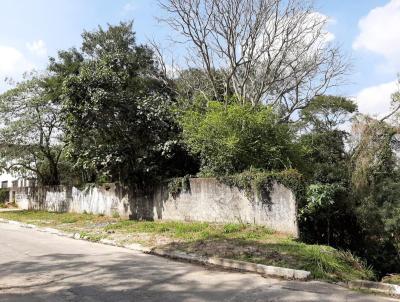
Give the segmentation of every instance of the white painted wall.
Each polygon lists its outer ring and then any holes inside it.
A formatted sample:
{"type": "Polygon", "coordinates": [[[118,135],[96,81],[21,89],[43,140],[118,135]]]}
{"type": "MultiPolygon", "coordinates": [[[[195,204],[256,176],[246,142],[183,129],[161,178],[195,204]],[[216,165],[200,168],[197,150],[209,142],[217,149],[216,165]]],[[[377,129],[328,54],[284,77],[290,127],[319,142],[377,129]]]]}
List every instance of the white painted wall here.
{"type": "Polygon", "coordinates": [[[252,200],[248,199],[245,193],[234,187],[229,187],[213,178],[205,179],[190,179],[190,191],[183,192],[174,198],[168,191],[166,185],[156,186],[147,191],[135,190],[131,192],[116,184],[108,184],[104,186],[90,186],[82,190],[77,188],[60,186],[56,187],[32,187],[16,189],[16,201],[19,207],[25,209],[37,209],[58,212],[68,212],[102,214],[111,216],[117,213],[122,217],[131,217],[135,219],[152,219],[190,221],[203,221],[223,223],[246,223],[263,225],[273,230],[298,236],[297,209],[296,199],[292,191],[282,185],[275,183],[272,187],[269,203],[258,199],[252,200]]]}
{"type": "Polygon", "coordinates": [[[18,179],[19,178],[8,173],[4,173],[0,174],[0,187],[3,181],[7,181],[8,182],[7,186],[8,188],[12,187],[12,181],[14,181],[18,179]]]}

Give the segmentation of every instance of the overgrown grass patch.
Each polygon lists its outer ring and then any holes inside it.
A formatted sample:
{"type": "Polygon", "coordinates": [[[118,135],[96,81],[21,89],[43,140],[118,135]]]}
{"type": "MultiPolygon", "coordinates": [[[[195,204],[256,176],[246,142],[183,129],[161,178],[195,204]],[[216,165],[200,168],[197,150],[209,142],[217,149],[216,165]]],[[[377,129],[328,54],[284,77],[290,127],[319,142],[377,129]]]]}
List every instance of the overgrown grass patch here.
{"type": "Polygon", "coordinates": [[[82,237],[95,242],[105,238],[126,244],[133,243],[140,243],[150,247],[156,247],[168,250],[179,250],[211,257],[220,257],[247,261],[264,264],[311,271],[312,275],[315,279],[338,281],[344,281],[356,279],[374,279],[373,271],[369,268],[358,258],[349,252],[338,251],[331,247],[305,244],[287,235],[274,232],[265,227],[246,224],[218,224],[202,222],[154,221],[144,221],[122,220],[121,218],[87,214],[61,213],[50,213],[41,211],[1,212],[0,217],[43,226],[51,226],[64,231],[79,233],[82,237]]]}
{"type": "Polygon", "coordinates": [[[81,232],[80,233],[80,237],[86,240],[88,240],[94,242],[98,242],[102,239],[106,237],[104,234],[99,233],[81,232]]]}
{"type": "Polygon", "coordinates": [[[203,222],[188,222],[166,221],[130,221],[122,221],[109,225],[104,229],[107,231],[115,231],[127,233],[134,233],[141,232],[155,234],[161,234],[176,239],[180,239],[186,241],[204,240],[212,238],[216,239],[217,238],[235,238],[250,239],[265,238],[275,234],[270,230],[266,228],[252,225],[234,224],[215,224],[203,222]]]}
{"type": "Polygon", "coordinates": [[[83,225],[87,223],[96,223],[104,221],[109,221],[110,219],[102,216],[89,214],[65,213],[60,213],[40,211],[12,211],[8,212],[4,212],[0,213],[0,217],[5,219],[14,220],[26,223],[30,223],[35,224],[41,226],[58,226],[64,224],[68,224],[83,225]]]}
{"type": "Polygon", "coordinates": [[[319,279],[333,281],[345,281],[357,279],[375,279],[374,272],[361,261],[350,253],[339,251],[327,246],[313,245],[308,245],[287,237],[271,235],[261,240],[234,238],[229,239],[225,237],[219,238],[213,238],[206,240],[200,240],[189,242],[179,242],[163,247],[169,250],[173,250],[177,249],[210,257],[214,256],[258,263],[268,265],[311,271],[312,275],[315,279],[319,279]]]}
{"type": "Polygon", "coordinates": [[[390,274],[392,275],[385,276],[382,280],[382,282],[391,284],[400,285],[400,274],[390,274]]]}

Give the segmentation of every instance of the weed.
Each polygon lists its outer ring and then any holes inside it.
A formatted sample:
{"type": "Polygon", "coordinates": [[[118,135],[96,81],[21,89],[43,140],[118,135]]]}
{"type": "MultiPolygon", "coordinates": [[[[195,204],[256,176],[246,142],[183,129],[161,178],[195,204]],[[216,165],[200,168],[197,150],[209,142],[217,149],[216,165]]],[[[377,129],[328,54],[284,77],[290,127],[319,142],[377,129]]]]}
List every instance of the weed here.
{"type": "Polygon", "coordinates": [[[382,280],[382,282],[391,284],[400,285],[400,274],[390,274],[392,275],[385,276],[382,280]]]}
{"type": "Polygon", "coordinates": [[[223,229],[224,233],[235,233],[239,232],[247,227],[245,225],[235,224],[230,223],[223,226],[223,229]]]}

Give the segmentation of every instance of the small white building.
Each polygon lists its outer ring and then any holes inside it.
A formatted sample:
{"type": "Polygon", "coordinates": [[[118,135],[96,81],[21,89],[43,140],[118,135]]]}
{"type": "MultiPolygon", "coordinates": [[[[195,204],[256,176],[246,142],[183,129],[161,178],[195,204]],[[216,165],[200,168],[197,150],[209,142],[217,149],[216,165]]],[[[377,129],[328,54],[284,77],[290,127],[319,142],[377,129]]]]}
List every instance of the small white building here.
{"type": "Polygon", "coordinates": [[[0,188],[9,188],[7,189],[18,187],[28,187],[33,185],[33,179],[31,178],[27,178],[19,176],[12,175],[8,173],[2,173],[4,174],[0,174],[0,188]]]}
{"type": "Polygon", "coordinates": [[[15,182],[18,182],[18,177],[16,177],[8,173],[4,173],[0,174],[0,185],[2,189],[7,189],[12,188],[13,184],[13,183],[16,184],[15,182]]]}
{"type": "Polygon", "coordinates": [[[28,187],[35,186],[35,180],[26,178],[19,176],[3,172],[0,176],[0,188],[2,189],[6,189],[10,192],[9,201],[10,202],[14,202],[15,200],[15,190],[12,189],[14,189],[24,187],[28,187]]]}

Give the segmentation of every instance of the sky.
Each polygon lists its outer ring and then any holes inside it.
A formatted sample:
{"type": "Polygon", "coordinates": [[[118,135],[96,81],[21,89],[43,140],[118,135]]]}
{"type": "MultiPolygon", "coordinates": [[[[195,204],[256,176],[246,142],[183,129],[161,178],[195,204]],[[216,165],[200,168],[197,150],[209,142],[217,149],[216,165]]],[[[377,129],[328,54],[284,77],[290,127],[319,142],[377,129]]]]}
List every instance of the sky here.
{"type": "MultiPolygon", "coordinates": [[[[23,72],[33,69],[41,70],[45,68],[49,56],[56,56],[58,50],[79,47],[81,42],[81,33],[85,30],[94,30],[99,25],[103,26],[133,19],[138,42],[145,43],[150,40],[157,41],[167,49],[170,45],[169,38],[175,34],[167,27],[156,19],[164,14],[155,0],[0,0],[0,93],[11,87],[5,82],[4,78],[20,79],[23,72]]],[[[398,89],[397,75],[400,71],[400,0],[315,0],[317,11],[327,16],[330,20],[328,29],[334,38],[334,42],[341,46],[343,52],[351,59],[352,67],[346,83],[333,93],[353,98],[358,102],[360,112],[373,115],[381,115],[390,109],[390,95],[398,89]]]]}

